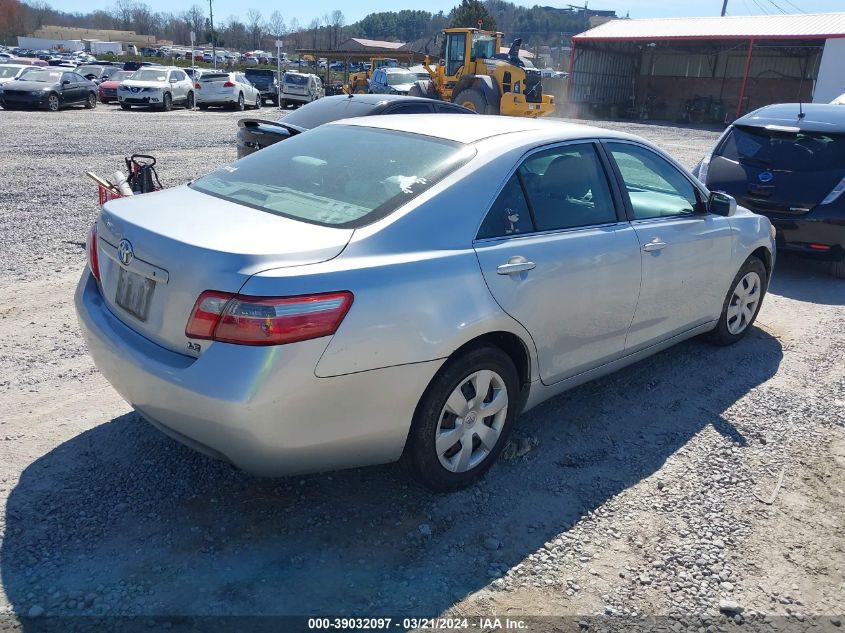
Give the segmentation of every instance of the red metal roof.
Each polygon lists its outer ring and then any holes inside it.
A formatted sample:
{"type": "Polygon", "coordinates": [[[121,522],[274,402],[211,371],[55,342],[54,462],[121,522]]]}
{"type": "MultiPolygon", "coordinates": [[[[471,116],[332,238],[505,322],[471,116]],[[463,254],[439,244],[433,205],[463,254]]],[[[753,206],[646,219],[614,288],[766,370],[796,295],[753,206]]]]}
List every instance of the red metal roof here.
{"type": "Polygon", "coordinates": [[[845,37],[845,12],[839,13],[800,14],[753,16],[701,17],[642,19],[622,19],[609,21],[573,37],[577,41],[686,40],[713,39],[821,39],[845,37]]]}

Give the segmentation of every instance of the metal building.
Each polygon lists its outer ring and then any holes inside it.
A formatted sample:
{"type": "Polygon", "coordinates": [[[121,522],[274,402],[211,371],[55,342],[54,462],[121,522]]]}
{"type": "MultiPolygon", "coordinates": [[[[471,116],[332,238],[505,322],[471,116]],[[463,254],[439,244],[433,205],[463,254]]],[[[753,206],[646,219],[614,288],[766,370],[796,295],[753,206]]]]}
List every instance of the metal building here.
{"type": "Polygon", "coordinates": [[[568,95],[571,108],[578,114],[589,116],[663,119],[683,121],[726,122],[758,107],[776,102],[813,101],[828,102],[845,91],[845,13],[624,20],[611,21],[572,37],[568,95]]]}

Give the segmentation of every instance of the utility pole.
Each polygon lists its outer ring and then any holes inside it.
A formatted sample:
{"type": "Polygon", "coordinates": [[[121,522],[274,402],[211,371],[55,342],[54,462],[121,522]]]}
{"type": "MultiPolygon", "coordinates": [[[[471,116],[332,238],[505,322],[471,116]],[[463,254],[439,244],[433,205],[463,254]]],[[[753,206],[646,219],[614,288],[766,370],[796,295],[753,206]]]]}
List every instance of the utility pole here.
{"type": "Polygon", "coordinates": [[[209,0],[210,21],[212,48],[214,69],[217,70],[216,44],[216,40],[213,21],[213,12],[212,1],[214,0],[209,0]]]}
{"type": "Polygon", "coordinates": [[[721,12],[721,16],[724,17],[726,15],[726,11],[728,2],[728,0],[723,0],[723,3],[721,12]]]}

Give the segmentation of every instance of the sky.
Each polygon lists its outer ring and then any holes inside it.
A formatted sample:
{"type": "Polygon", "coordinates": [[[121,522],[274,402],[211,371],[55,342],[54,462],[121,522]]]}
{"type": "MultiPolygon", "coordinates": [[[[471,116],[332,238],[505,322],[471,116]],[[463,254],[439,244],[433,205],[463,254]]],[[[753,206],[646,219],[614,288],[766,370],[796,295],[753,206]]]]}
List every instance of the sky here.
{"type": "MultiPolygon", "coordinates": [[[[213,0],[215,20],[225,21],[228,16],[235,15],[244,18],[247,11],[253,8],[260,10],[266,16],[279,9],[288,24],[295,17],[303,27],[314,18],[338,9],[344,13],[347,23],[353,23],[371,12],[407,9],[422,9],[435,13],[441,10],[448,12],[459,0],[430,0],[424,4],[413,0],[369,0],[365,2],[350,0],[309,0],[305,2],[281,2],[277,0],[213,0]]],[[[723,0],[625,0],[589,0],[589,8],[615,10],[620,17],[629,13],[631,18],[719,15],[723,0]]],[[[845,0],[728,0],[728,15],[753,15],[786,13],[803,11],[807,13],[845,11],[845,0]]],[[[113,3],[108,0],[47,0],[53,7],[60,10],[87,12],[108,7],[113,3]]],[[[181,12],[196,4],[208,8],[208,0],[142,0],[155,11],[181,12]]],[[[565,7],[568,3],[551,0],[521,1],[515,0],[517,4],[528,6],[537,4],[550,6],[565,7]]],[[[570,0],[575,3],[584,0],[570,0]]]]}

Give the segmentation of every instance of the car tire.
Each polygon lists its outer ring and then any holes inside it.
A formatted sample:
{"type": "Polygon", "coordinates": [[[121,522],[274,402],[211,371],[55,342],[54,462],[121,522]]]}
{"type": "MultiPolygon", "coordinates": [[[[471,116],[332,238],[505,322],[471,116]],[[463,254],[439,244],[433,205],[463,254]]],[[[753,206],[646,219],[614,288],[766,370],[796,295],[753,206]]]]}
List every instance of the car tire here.
{"type": "Polygon", "coordinates": [[[122,109],[128,111],[129,109],[130,111],[132,106],[129,104],[127,104],[121,103],[120,106],[122,109]]]}
{"type": "Polygon", "coordinates": [[[187,96],[186,99],[185,108],[191,110],[195,109],[194,108],[195,102],[194,92],[190,91],[187,96]]]}
{"type": "Polygon", "coordinates": [[[261,109],[262,105],[262,100],[260,96],[259,95],[256,99],[254,106],[255,110],[261,109]]]}
{"type": "Polygon", "coordinates": [[[55,112],[59,111],[59,98],[58,94],[54,93],[50,93],[48,97],[47,107],[48,111],[55,112]]]}
{"type": "Polygon", "coordinates": [[[704,336],[710,343],[721,346],[732,345],[744,337],[751,328],[758,314],[767,290],[768,274],[764,264],[759,258],[752,256],[747,259],[734,278],[723,304],[722,310],[716,327],[704,336]]]}
{"type": "Polygon", "coordinates": [[[170,92],[166,92],[163,96],[161,108],[163,112],[168,112],[172,110],[172,96],[170,92]]]}
{"type": "Polygon", "coordinates": [[[487,101],[484,95],[481,91],[474,88],[468,88],[463,90],[453,98],[453,102],[481,114],[493,114],[493,107],[487,101]]]}
{"type": "Polygon", "coordinates": [[[206,104],[199,104],[198,107],[201,110],[206,110],[210,107],[206,104]]]}
{"type": "Polygon", "coordinates": [[[92,109],[96,108],[97,102],[98,100],[96,94],[92,92],[93,93],[89,93],[87,100],[85,104],[85,108],[92,109]]]}
{"type": "Polygon", "coordinates": [[[242,93],[239,93],[237,101],[235,105],[235,109],[239,111],[243,111],[245,109],[244,96],[242,93]]]}
{"type": "Polygon", "coordinates": [[[286,109],[288,105],[286,100],[285,99],[281,99],[279,103],[279,107],[282,109],[286,109]]]}
{"type": "Polygon", "coordinates": [[[408,438],[400,461],[403,468],[413,481],[434,492],[451,492],[467,487],[482,477],[495,461],[504,446],[516,415],[519,398],[519,377],[513,362],[500,348],[479,345],[447,361],[427,387],[416,408],[408,438]],[[499,409],[492,415],[483,418],[479,413],[485,401],[488,406],[494,402],[499,402],[499,409]],[[476,388],[486,383],[487,393],[479,400],[476,388]]]}
{"type": "Polygon", "coordinates": [[[845,256],[844,258],[837,261],[831,262],[830,270],[830,274],[836,278],[845,279],[845,256]]]}

